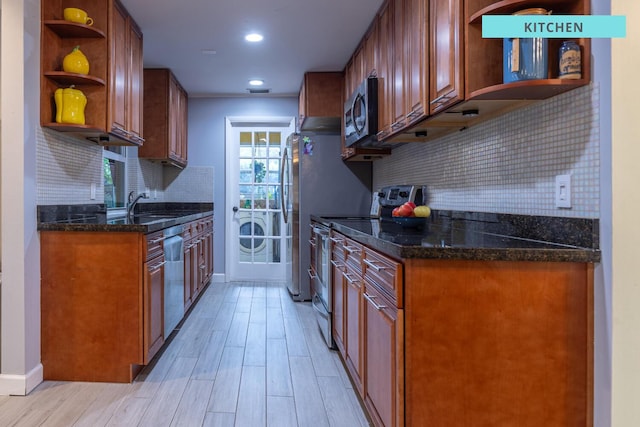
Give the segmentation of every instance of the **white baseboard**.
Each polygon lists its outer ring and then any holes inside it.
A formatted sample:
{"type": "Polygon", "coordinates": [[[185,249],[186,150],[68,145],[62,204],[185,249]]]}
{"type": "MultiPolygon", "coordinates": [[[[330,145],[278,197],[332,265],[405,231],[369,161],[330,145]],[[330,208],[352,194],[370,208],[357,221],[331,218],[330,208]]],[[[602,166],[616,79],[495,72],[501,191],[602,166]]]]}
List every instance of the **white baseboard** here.
{"type": "Polygon", "coordinates": [[[222,273],[214,273],[212,276],[211,282],[214,283],[225,283],[226,281],[226,274],[222,273]]]}
{"type": "Polygon", "coordinates": [[[0,395],[8,395],[25,396],[38,386],[43,380],[43,367],[40,363],[28,373],[23,375],[0,374],[0,395]]]}

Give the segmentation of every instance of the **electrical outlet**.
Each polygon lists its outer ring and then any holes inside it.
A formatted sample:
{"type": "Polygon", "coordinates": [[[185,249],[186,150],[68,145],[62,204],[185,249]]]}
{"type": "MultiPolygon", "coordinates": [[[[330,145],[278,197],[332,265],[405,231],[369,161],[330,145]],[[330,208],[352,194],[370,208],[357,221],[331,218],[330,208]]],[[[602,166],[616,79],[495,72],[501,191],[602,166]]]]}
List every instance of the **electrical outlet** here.
{"type": "Polygon", "coordinates": [[[571,175],[558,175],[555,179],[555,204],[557,208],[571,208],[571,175]]]}
{"type": "Polygon", "coordinates": [[[91,200],[95,200],[96,198],[96,185],[95,183],[91,183],[90,188],[90,198],[91,200]]]}

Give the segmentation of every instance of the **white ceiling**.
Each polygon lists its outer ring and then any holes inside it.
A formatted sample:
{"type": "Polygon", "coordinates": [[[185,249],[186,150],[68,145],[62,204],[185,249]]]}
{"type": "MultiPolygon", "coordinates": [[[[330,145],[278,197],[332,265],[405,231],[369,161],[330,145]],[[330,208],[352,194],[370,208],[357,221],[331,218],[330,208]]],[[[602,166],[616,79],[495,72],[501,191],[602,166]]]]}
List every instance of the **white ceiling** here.
{"type": "Polygon", "coordinates": [[[144,40],[144,67],[169,67],[191,97],[198,96],[257,96],[248,94],[248,80],[255,78],[263,79],[272,96],[283,96],[297,94],[305,71],[337,71],[342,70],[381,5],[383,0],[153,0],[120,0],[142,29],[144,40]],[[249,44],[244,39],[244,35],[251,31],[261,32],[265,38],[261,43],[249,44]],[[216,51],[212,56],[201,53],[204,49],[216,51]]]}

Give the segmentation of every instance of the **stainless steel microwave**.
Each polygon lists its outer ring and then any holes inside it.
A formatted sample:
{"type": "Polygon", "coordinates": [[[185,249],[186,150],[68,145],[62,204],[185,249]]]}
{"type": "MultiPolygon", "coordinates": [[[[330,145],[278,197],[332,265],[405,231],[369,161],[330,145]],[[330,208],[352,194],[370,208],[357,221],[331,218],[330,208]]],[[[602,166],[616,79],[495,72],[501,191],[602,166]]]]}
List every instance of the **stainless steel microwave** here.
{"type": "Polygon", "coordinates": [[[377,141],[376,135],[378,131],[378,82],[377,78],[369,77],[359,84],[354,92],[345,103],[344,108],[345,145],[348,147],[356,144],[360,146],[376,145],[377,141]]]}

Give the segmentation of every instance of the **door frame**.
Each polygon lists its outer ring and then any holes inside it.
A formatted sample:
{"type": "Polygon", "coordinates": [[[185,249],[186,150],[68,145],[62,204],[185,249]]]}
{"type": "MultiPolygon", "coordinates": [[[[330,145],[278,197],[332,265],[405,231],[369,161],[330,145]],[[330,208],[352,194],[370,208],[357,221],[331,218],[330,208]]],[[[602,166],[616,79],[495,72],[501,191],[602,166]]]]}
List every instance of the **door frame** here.
{"type": "MultiPolygon", "coordinates": [[[[235,152],[232,146],[235,142],[233,135],[233,128],[242,127],[273,127],[290,128],[292,134],[295,130],[295,116],[225,116],[225,211],[224,215],[226,227],[224,247],[225,245],[225,275],[227,281],[250,280],[246,278],[232,275],[232,264],[236,260],[235,251],[236,251],[234,235],[230,228],[235,226],[234,219],[234,213],[232,209],[237,200],[234,200],[235,191],[231,188],[232,174],[230,171],[230,165],[238,160],[234,154],[235,152]]],[[[281,259],[283,275],[281,281],[285,280],[286,259],[281,259]]],[[[283,223],[280,229],[286,232],[287,228],[283,223]]],[[[285,141],[288,135],[283,135],[285,141]]]]}

